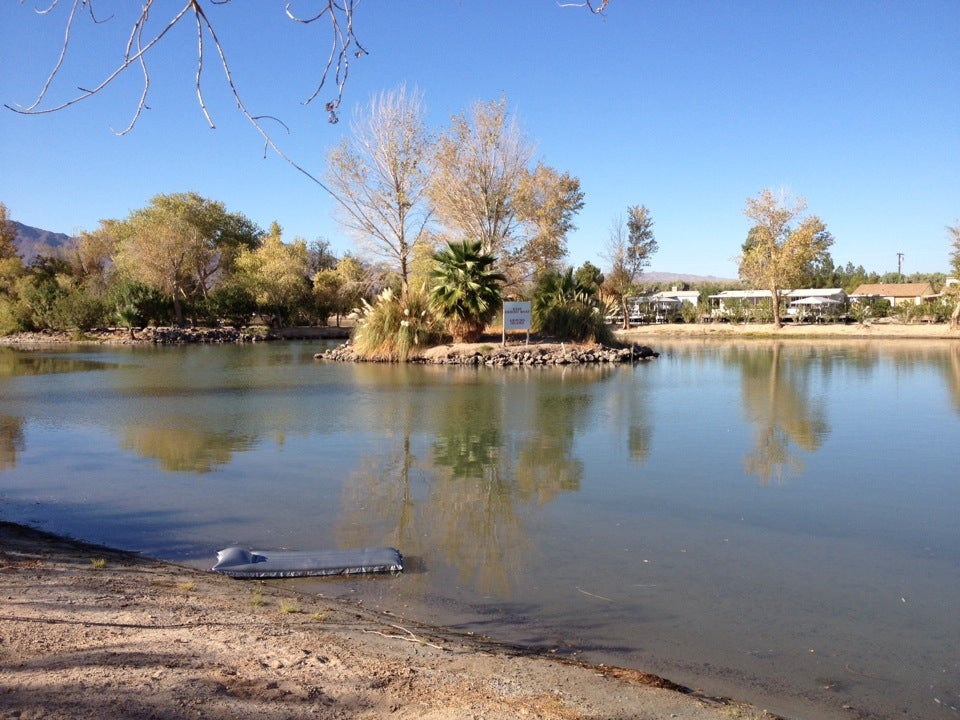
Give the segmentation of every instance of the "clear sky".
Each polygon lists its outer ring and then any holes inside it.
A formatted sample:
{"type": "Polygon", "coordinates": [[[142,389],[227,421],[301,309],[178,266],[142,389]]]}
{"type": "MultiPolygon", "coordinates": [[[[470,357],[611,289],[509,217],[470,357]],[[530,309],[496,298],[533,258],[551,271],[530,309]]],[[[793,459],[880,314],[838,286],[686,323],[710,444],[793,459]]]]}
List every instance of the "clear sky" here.
{"type": "MultiPolygon", "coordinates": [[[[321,102],[306,106],[328,52],[328,25],[299,26],[285,18],[282,2],[204,3],[230,58],[235,82],[252,111],[282,118],[290,133],[276,126],[276,138],[290,156],[315,175],[322,175],[327,152],[349,128],[351,109],[402,83],[423,91],[431,125],[438,129],[475,101],[505,98],[546,164],[580,177],[586,204],[569,239],[569,265],[590,261],[602,268],[612,222],[634,203],[650,208],[660,249],[648,270],[737,277],[736,257],[750,225],[742,213],[745,199],[768,187],[804,196],[835,237],[832,257],[882,273],[897,270],[897,253],[904,253],[904,273],[948,271],[947,225],[960,219],[960,0],[688,1],[612,0],[604,18],[548,0],[364,0],[355,11],[356,34],[370,54],[351,63],[341,123],[329,125],[321,102]]],[[[264,157],[262,140],[235,110],[215,57],[208,57],[203,79],[206,101],[217,127],[209,129],[195,99],[195,31],[184,23],[152,57],[149,106],[131,134],[119,138],[110,131],[128,124],[142,87],[136,72],[104,93],[52,115],[26,117],[0,107],[0,197],[16,221],[58,232],[93,230],[101,218],[122,218],[159,193],[194,191],[245,214],[264,228],[277,219],[286,239],[326,237],[337,254],[355,248],[333,219],[332,202],[321,189],[275,156],[264,157]]],[[[50,1],[0,2],[0,103],[32,103],[58,57],[69,5],[65,0],[45,17],[33,12],[50,1]]],[[[130,29],[122,17],[132,0],[98,0],[93,7],[107,23],[82,22],[72,37],[59,81],[51,89],[50,100],[66,100],[75,87],[96,85],[121,55],[130,29]]],[[[156,0],[152,17],[159,23],[185,4],[185,0],[156,0]]],[[[307,14],[315,4],[302,0],[293,9],[307,14]]]]}

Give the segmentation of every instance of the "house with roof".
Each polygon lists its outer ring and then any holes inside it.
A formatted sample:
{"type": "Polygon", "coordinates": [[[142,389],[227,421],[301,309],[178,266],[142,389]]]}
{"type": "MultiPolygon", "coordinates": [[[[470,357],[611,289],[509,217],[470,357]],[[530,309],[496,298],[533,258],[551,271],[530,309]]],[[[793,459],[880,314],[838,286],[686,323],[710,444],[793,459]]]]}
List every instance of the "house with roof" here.
{"type": "Polygon", "coordinates": [[[850,299],[855,302],[865,299],[885,299],[894,307],[910,304],[919,305],[925,302],[933,300],[937,295],[928,281],[918,283],[884,283],[862,284],[850,295],[850,299]]]}
{"type": "Polygon", "coordinates": [[[746,290],[724,290],[717,294],[708,296],[709,310],[708,318],[712,320],[725,320],[754,311],[759,305],[771,303],[771,294],[769,290],[744,289],[746,290]]]}
{"type": "MultiPolygon", "coordinates": [[[[814,318],[820,320],[827,318],[840,318],[845,314],[850,300],[842,288],[802,288],[798,289],[780,291],[779,296],[781,307],[785,307],[784,319],[803,319],[814,318]]],[[[770,290],[744,289],[742,290],[726,290],[714,295],[709,296],[710,316],[715,319],[726,319],[737,313],[749,312],[761,305],[768,305],[771,300],[770,290]]]]}
{"type": "Polygon", "coordinates": [[[786,297],[793,303],[798,301],[816,298],[817,299],[833,301],[844,305],[848,300],[848,296],[842,288],[807,288],[792,290],[786,293],[786,297]]]}
{"type": "Polygon", "coordinates": [[[669,304],[673,301],[680,303],[686,302],[694,306],[698,304],[700,295],[700,291],[696,290],[679,290],[675,287],[670,290],[666,290],[658,292],[650,296],[654,301],[664,301],[669,304]]]}

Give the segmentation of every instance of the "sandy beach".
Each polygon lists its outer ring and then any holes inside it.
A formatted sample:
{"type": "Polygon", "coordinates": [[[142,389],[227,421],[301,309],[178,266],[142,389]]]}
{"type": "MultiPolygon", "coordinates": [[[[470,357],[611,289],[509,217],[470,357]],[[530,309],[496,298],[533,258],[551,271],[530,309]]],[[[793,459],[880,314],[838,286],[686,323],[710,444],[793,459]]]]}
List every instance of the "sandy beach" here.
{"type": "Polygon", "coordinates": [[[947,323],[927,323],[905,324],[888,319],[882,319],[867,324],[819,323],[787,323],[778,329],[772,324],[749,323],[659,324],[638,326],[625,330],[617,330],[616,335],[620,340],[652,343],[651,337],[680,337],[714,339],[737,337],[790,340],[841,339],[847,340],[880,339],[919,340],[960,339],[960,330],[952,330],[947,323]]]}
{"type": "Polygon", "coordinates": [[[280,582],[243,581],[70,540],[13,524],[0,522],[0,717],[26,720],[72,718],[258,718],[262,720],[308,718],[483,718],[490,720],[521,718],[627,718],[707,720],[776,717],[763,711],[723,699],[706,697],[635,670],[583,665],[421,625],[351,603],[292,593],[280,582]]]}

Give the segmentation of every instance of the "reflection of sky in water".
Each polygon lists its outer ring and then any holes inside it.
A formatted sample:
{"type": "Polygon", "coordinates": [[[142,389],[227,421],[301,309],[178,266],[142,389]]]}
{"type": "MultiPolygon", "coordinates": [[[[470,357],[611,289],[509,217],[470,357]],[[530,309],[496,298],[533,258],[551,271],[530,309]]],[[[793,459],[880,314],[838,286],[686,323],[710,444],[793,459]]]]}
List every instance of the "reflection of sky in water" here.
{"type": "Polygon", "coordinates": [[[393,543],[411,558],[412,572],[385,582],[352,579],[322,584],[325,591],[422,611],[426,617],[536,645],[591,650],[593,659],[639,666],[714,692],[742,695],[796,716],[839,718],[844,701],[883,716],[907,707],[904,717],[929,717],[930,692],[956,697],[960,636],[950,598],[960,597],[958,512],[960,503],[953,438],[960,437],[960,359],[954,346],[834,344],[821,351],[803,344],[664,343],[659,360],[634,367],[503,370],[316,363],[309,345],[135,350],[99,349],[65,355],[100,368],[93,372],[0,375],[0,498],[3,517],[204,566],[226,544],[301,548],[393,543]]]}

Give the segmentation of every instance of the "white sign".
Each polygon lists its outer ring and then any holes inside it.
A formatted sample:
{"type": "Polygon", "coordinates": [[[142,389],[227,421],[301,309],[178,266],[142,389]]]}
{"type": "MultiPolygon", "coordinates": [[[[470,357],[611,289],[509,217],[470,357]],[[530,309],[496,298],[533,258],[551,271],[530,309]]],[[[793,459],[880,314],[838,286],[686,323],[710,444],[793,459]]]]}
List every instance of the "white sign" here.
{"type": "Polygon", "coordinates": [[[504,331],[523,330],[529,331],[531,326],[531,302],[527,301],[523,302],[503,302],[503,325],[504,331]]]}

